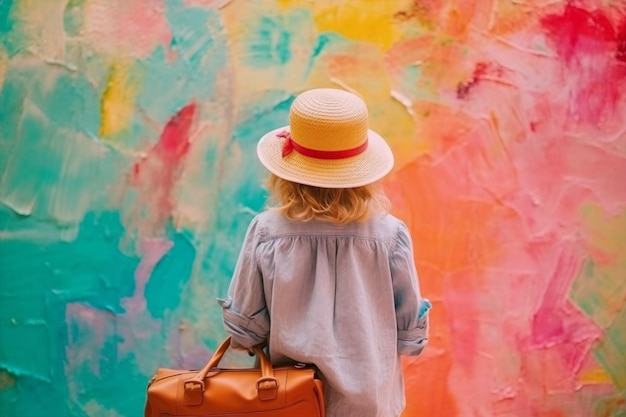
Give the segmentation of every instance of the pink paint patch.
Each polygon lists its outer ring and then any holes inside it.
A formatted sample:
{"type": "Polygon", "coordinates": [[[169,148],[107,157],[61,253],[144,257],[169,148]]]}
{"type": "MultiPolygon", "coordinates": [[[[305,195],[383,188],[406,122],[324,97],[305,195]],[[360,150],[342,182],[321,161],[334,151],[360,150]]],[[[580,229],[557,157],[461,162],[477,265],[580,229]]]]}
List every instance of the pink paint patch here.
{"type": "Polygon", "coordinates": [[[145,238],[140,243],[140,248],[141,260],[135,271],[135,278],[136,284],[134,293],[132,297],[123,301],[123,306],[126,308],[129,318],[135,318],[145,310],[146,302],[143,294],[146,284],[150,277],[155,266],[161,259],[171,248],[173,244],[170,240],[162,238],[145,238]]]}
{"type": "Polygon", "coordinates": [[[233,0],[185,0],[184,3],[188,6],[197,6],[207,8],[220,8],[226,5],[233,0]]]}
{"type": "Polygon", "coordinates": [[[617,60],[626,64],[626,19],[624,19],[621,24],[617,36],[617,45],[616,58],[617,60]]]}
{"type": "Polygon", "coordinates": [[[90,0],[85,7],[85,38],[98,50],[114,55],[122,54],[146,58],[159,44],[168,48],[171,40],[171,34],[165,14],[165,6],[161,0],[90,0]]]}
{"type": "Polygon", "coordinates": [[[572,382],[579,372],[592,346],[602,336],[602,330],[580,311],[573,306],[567,297],[572,283],[581,266],[582,259],[575,245],[562,240],[557,246],[554,242],[532,245],[531,252],[543,269],[552,271],[536,311],[532,319],[531,333],[528,338],[522,338],[520,346],[522,352],[549,350],[553,355],[558,356],[560,365],[572,382]]]}
{"type": "Polygon", "coordinates": [[[68,341],[66,349],[66,355],[67,359],[66,368],[66,373],[70,374],[84,365],[87,364],[89,368],[95,375],[99,375],[100,371],[100,356],[98,353],[104,344],[106,336],[116,332],[112,323],[113,314],[108,312],[101,311],[80,303],[68,303],[65,311],[68,335],[68,341]]]}
{"type": "Polygon", "coordinates": [[[162,323],[153,319],[146,311],[146,300],[144,296],[145,287],[151,275],[154,268],[167,252],[172,248],[173,244],[170,240],[163,238],[146,238],[141,240],[139,247],[141,260],[135,271],[135,278],[136,284],[133,296],[122,301],[122,304],[126,311],[124,315],[124,325],[120,325],[118,331],[122,338],[123,342],[119,347],[119,352],[126,353],[132,351],[138,341],[148,341],[154,333],[162,332],[162,323]]]}

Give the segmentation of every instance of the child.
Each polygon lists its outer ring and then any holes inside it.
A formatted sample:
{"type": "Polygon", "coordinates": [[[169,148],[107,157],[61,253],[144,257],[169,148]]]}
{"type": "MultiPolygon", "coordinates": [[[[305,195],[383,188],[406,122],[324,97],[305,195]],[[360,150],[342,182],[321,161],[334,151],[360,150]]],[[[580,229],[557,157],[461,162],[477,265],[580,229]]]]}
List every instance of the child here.
{"type": "Polygon", "coordinates": [[[219,299],[226,329],[232,336],[232,343],[244,348],[266,343],[272,363],[277,366],[297,362],[316,364],[325,383],[326,412],[328,417],[392,417],[400,415],[405,405],[400,355],[419,355],[427,343],[427,313],[431,303],[421,298],[409,232],[402,222],[388,213],[388,202],[378,181],[393,168],[393,156],[390,148],[380,136],[368,128],[368,115],[365,103],[353,93],[334,89],[314,89],[300,94],[291,105],[290,125],[269,132],[260,139],[257,149],[259,160],[270,171],[269,190],[277,205],[257,215],[249,226],[226,299],[219,299]]]}

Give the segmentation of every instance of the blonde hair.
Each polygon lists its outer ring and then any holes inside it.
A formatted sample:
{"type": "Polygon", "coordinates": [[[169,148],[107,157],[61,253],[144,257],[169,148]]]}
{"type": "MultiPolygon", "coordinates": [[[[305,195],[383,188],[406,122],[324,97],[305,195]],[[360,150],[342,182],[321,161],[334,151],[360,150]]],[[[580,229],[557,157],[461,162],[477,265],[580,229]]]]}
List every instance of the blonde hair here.
{"type": "Polygon", "coordinates": [[[269,207],[279,211],[288,219],[302,221],[321,220],[339,224],[344,224],[355,221],[360,222],[367,220],[374,214],[388,212],[390,208],[390,203],[383,190],[382,186],[379,182],[355,188],[322,188],[296,183],[281,178],[271,173],[266,183],[270,194],[270,205],[273,201],[278,205],[269,207]]]}

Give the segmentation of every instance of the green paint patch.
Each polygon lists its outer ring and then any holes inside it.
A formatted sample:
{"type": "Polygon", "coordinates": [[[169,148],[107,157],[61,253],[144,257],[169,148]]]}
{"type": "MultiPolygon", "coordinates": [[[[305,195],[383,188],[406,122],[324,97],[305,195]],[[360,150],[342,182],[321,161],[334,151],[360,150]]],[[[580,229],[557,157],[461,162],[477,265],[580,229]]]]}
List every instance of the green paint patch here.
{"type": "Polygon", "coordinates": [[[585,205],[580,212],[585,225],[584,238],[588,249],[589,257],[573,283],[569,295],[570,299],[600,326],[605,328],[611,324],[619,312],[626,304],[626,281],[623,274],[626,269],[626,212],[616,216],[608,216],[600,207],[593,205],[585,205]]]}
{"type": "Polygon", "coordinates": [[[623,278],[623,272],[602,266],[592,260],[588,260],[577,276],[572,285],[569,298],[589,316],[600,327],[605,328],[610,324],[619,310],[623,307],[626,288],[626,282],[623,278]]]}
{"type": "Polygon", "coordinates": [[[626,395],[626,353],[626,332],[623,330],[626,329],[626,305],[615,318],[606,331],[603,337],[593,349],[593,354],[610,376],[616,387],[626,395]]]}
{"type": "Polygon", "coordinates": [[[14,386],[16,380],[15,376],[3,369],[0,369],[0,391],[5,390],[14,386]]]}
{"type": "Polygon", "coordinates": [[[626,392],[625,395],[618,395],[611,397],[604,397],[596,400],[595,408],[593,414],[594,417],[626,417],[626,392]]]}
{"type": "Polygon", "coordinates": [[[83,7],[85,3],[85,0],[70,0],[67,4],[64,13],[64,28],[67,34],[71,36],[80,36],[80,30],[83,26],[83,7]]]}

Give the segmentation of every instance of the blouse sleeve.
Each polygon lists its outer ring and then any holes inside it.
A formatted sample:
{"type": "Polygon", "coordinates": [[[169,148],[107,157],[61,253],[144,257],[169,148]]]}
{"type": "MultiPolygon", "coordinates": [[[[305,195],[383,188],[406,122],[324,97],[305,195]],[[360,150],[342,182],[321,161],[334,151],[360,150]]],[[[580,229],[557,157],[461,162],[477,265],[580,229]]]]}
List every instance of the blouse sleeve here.
{"type": "Polygon", "coordinates": [[[231,335],[235,346],[240,345],[247,348],[264,343],[268,336],[270,323],[268,311],[265,300],[262,275],[257,260],[257,247],[260,241],[258,221],[255,217],[249,226],[243,243],[230,285],[227,298],[217,300],[223,310],[223,320],[226,331],[231,335]]]}
{"type": "Polygon", "coordinates": [[[421,297],[417,273],[414,262],[412,243],[408,229],[403,223],[399,228],[396,246],[391,257],[391,272],[392,276],[398,335],[398,354],[415,356],[420,354],[428,342],[428,315],[431,305],[429,301],[421,297]]]}

